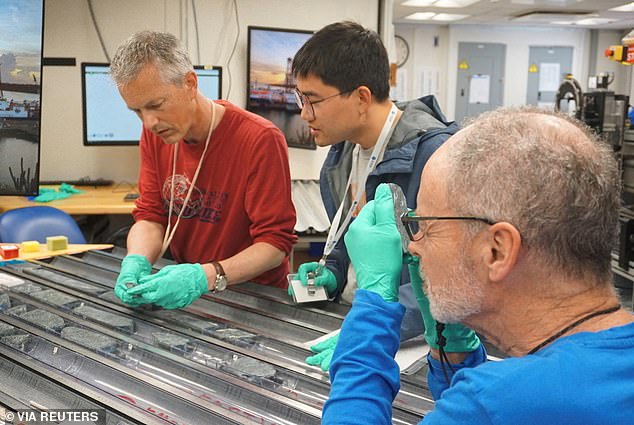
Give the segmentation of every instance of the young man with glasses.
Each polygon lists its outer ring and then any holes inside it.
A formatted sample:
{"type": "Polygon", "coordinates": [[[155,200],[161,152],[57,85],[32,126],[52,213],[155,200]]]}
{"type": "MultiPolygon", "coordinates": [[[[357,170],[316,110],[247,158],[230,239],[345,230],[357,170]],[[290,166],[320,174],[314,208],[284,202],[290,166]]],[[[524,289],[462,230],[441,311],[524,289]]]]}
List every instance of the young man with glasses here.
{"type": "MultiPolygon", "coordinates": [[[[434,409],[423,417],[422,425],[485,424],[546,424],[623,425],[633,423],[634,400],[634,314],[622,308],[613,286],[611,251],[616,244],[620,201],[620,176],[612,148],[567,117],[535,109],[510,108],[483,114],[439,148],[426,164],[421,182],[416,213],[401,217],[409,235],[410,269],[427,329],[438,329],[436,321],[450,323],[441,334],[424,335],[431,347],[476,341],[463,324],[475,329],[510,358],[487,362],[483,345],[474,343],[471,350],[450,355],[443,364],[442,350],[430,350],[428,384],[436,401],[434,409]]],[[[380,184],[374,201],[365,206],[344,238],[358,277],[359,290],[343,325],[330,370],[331,390],[322,415],[322,424],[391,424],[392,402],[399,389],[399,368],[393,359],[399,344],[398,332],[404,309],[397,301],[403,254],[391,192],[380,184]]]]}
{"type": "MultiPolygon", "coordinates": [[[[331,222],[331,230],[326,244],[322,266],[315,262],[303,264],[298,269],[299,278],[305,286],[312,273],[316,274],[314,285],[325,286],[331,299],[351,302],[356,284],[354,271],[351,267],[342,236],[351,220],[368,200],[373,199],[375,190],[379,183],[395,183],[403,189],[409,208],[415,208],[417,191],[422,170],[428,158],[449,136],[457,131],[457,125],[446,121],[433,96],[428,96],[408,102],[393,103],[389,97],[389,63],[386,50],[377,33],[352,22],[337,22],[318,30],[300,49],[293,59],[292,71],[297,85],[296,95],[302,118],[306,120],[317,145],[331,147],[321,171],[320,180],[322,199],[331,222]]],[[[405,340],[422,332],[422,323],[414,297],[408,285],[404,285],[401,298],[408,307],[408,316],[403,325],[402,336],[405,340]]],[[[318,364],[324,369],[328,369],[330,349],[308,360],[312,364],[318,364]]],[[[325,346],[333,346],[331,340],[325,346]]]]}

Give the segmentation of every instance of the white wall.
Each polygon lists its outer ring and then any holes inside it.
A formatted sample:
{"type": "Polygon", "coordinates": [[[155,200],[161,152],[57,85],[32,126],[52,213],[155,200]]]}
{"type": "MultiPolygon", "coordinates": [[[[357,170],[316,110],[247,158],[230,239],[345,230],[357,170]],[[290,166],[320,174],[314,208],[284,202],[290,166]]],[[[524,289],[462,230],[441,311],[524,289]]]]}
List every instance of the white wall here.
{"type": "Polygon", "coordinates": [[[449,54],[449,31],[448,26],[430,25],[408,25],[401,24],[396,26],[396,33],[408,41],[410,49],[410,57],[401,69],[406,71],[407,99],[419,98],[424,95],[435,94],[442,109],[446,113],[447,103],[447,65],[449,54]],[[423,90],[420,83],[420,78],[423,70],[437,69],[439,77],[438,82],[439,89],[437,93],[429,93],[423,90]]]}
{"type": "MultiPolygon", "coordinates": [[[[193,61],[205,64],[224,66],[223,97],[242,107],[246,104],[246,58],[247,26],[252,25],[297,29],[316,30],[327,24],[344,19],[350,19],[376,30],[378,21],[378,0],[321,0],[317,2],[306,0],[237,0],[239,23],[239,34],[236,26],[232,0],[195,1],[199,32],[200,57],[198,57],[191,4],[189,0],[110,0],[92,2],[96,18],[109,55],[113,55],[117,45],[135,31],[149,29],[172,32],[183,40],[189,48],[193,61]],[[237,35],[238,41],[231,63],[226,67],[237,35]],[[227,97],[230,80],[231,90],[227,97]]],[[[78,61],[75,67],[44,67],[42,83],[42,134],[41,138],[40,177],[44,180],[76,179],[84,176],[99,177],[120,181],[136,182],[138,169],[138,148],[134,146],[118,147],[85,147],[82,143],[82,123],[80,62],[107,62],[90,18],[87,0],[54,0],[46,2],[44,36],[44,57],[74,57],[78,61]]],[[[316,179],[327,150],[323,147],[315,151],[290,148],[291,176],[298,179],[316,179]]]]}
{"type": "MultiPolygon", "coordinates": [[[[458,52],[458,42],[485,42],[506,44],[506,62],[505,67],[504,106],[521,105],[526,104],[530,46],[573,46],[573,57],[572,72],[574,77],[585,87],[583,82],[587,80],[589,37],[589,31],[582,29],[558,29],[507,27],[453,26],[450,29],[450,48],[452,52],[458,52]]],[[[448,76],[449,80],[447,96],[449,100],[447,114],[452,117],[455,112],[455,106],[458,58],[455,53],[449,57],[448,68],[448,76]]]]}
{"type": "MultiPolygon", "coordinates": [[[[200,42],[200,57],[198,57],[190,0],[93,0],[94,12],[110,57],[119,43],[133,32],[143,29],[166,30],[179,36],[189,48],[194,62],[224,66],[224,97],[241,107],[245,107],[246,89],[246,59],[247,25],[316,30],[329,23],[345,19],[351,19],[376,30],[378,18],[378,0],[323,0],[316,2],[305,0],[238,0],[239,34],[236,50],[228,68],[227,64],[237,33],[233,3],[229,0],[196,1],[200,42]]],[[[82,143],[82,129],[80,62],[106,62],[90,17],[87,0],[51,0],[46,3],[44,51],[46,57],[73,57],[78,61],[75,67],[45,67],[43,74],[41,176],[42,180],[75,179],[85,176],[108,178],[117,181],[136,181],[138,168],[137,147],[84,147],[82,143]]],[[[590,61],[595,61],[596,72],[610,71],[615,73],[615,82],[610,88],[619,93],[629,93],[633,89],[631,68],[606,59],[601,55],[607,46],[620,43],[621,33],[617,31],[598,31],[598,52],[590,52],[590,31],[585,29],[557,29],[477,26],[471,25],[436,25],[396,24],[395,33],[404,37],[410,43],[410,58],[403,68],[407,72],[408,98],[421,97],[419,79],[422,69],[431,67],[439,70],[438,100],[448,119],[454,119],[458,43],[462,41],[503,43],[507,45],[504,98],[504,105],[519,105],[525,103],[529,45],[574,47],[573,74],[586,89],[590,61]]],[[[319,147],[317,151],[290,148],[291,176],[297,179],[316,179],[327,150],[319,147]]]]}
{"type": "Polygon", "coordinates": [[[409,98],[415,98],[422,94],[414,92],[416,73],[423,66],[441,67],[440,91],[437,97],[442,108],[449,119],[454,119],[455,113],[456,83],[457,85],[458,46],[459,42],[478,42],[501,43],[506,45],[505,81],[504,86],[504,106],[525,105],[528,74],[529,46],[572,46],[574,50],[573,57],[573,75],[581,83],[583,90],[587,89],[588,73],[591,61],[595,62],[596,72],[615,72],[615,82],[609,87],[616,92],[629,94],[631,89],[631,68],[606,59],[603,55],[605,48],[613,44],[619,44],[622,34],[617,31],[598,31],[598,52],[590,52],[590,30],[584,29],[497,26],[463,25],[437,26],[431,25],[399,24],[396,28],[396,33],[406,38],[410,45],[410,58],[404,68],[408,70],[408,78],[409,98]],[[433,38],[438,36],[438,47],[433,47],[433,38]]]}

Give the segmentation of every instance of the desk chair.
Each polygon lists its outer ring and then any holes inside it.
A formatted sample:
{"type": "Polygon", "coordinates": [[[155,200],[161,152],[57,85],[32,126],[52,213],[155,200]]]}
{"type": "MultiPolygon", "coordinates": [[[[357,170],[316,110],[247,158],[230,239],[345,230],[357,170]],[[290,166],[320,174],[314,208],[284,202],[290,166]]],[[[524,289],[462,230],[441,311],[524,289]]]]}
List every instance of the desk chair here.
{"type": "Polygon", "coordinates": [[[85,244],[86,240],[79,227],[72,217],[64,211],[48,206],[33,206],[10,210],[0,215],[0,242],[9,242],[18,243],[31,240],[36,240],[42,243],[46,243],[46,236],[67,236],[69,243],[76,244],[85,244]]]}

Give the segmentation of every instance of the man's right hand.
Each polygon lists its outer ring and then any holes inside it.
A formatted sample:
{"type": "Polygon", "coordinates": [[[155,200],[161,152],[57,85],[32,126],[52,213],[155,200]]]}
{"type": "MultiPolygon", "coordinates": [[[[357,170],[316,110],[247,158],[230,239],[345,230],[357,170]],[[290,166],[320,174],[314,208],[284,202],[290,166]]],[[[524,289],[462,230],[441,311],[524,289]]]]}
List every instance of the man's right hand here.
{"type": "Polygon", "coordinates": [[[141,277],[149,275],[152,269],[152,266],[144,255],[130,254],[125,257],[122,262],[119,276],[118,276],[114,290],[115,295],[123,302],[132,306],[138,306],[146,303],[138,296],[128,294],[127,290],[133,286],[138,285],[141,277]]]}
{"type": "MultiPolygon", "coordinates": [[[[321,267],[319,275],[314,277],[314,286],[324,286],[331,297],[335,292],[337,288],[337,283],[335,275],[326,267],[321,267]]],[[[308,283],[308,273],[314,273],[320,265],[316,262],[310,262],[299,265],[297,274],[302,285],[307,287],[308,283]]],[[[292,295],[292,287],[289,285],[288,291],[289,295],[292,295]]]]}

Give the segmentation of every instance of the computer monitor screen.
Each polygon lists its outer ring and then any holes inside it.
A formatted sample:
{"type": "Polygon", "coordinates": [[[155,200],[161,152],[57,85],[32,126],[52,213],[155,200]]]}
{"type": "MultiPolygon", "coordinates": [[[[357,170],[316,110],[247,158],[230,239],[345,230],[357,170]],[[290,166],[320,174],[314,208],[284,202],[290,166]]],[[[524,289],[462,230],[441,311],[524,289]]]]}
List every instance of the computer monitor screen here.
{"type": "Polygon", "coordinates": [[[39,164],[41,93],[41,73],[44,5],[42,0],[22,0],[18,1],[0,1],[0,68],[0,195],[34,195],[38,193],[39,177],[39,164]]]}
{"type": "MultiPolygon", "coordinates": [[[[84,145],[96,146],[111,145],[133,145],[138,144],[141,133],[142,125],[136,114],[128,109],[110,75],[109,63],[82,63],[83,125],[83,135],[84,145]]],[[[222,79],[222,67],[194,66],[200,91],[207,97],[214,100],[221,99],[222,79]]]]}
{"type": "Polygon", "coordinates": [[[222,87],[222,71],[221,67],[214,67],[194,66],[197,75],[199,90],[208,98],[214,100],[221,99],[222,95],[221,91],[222,87]]]}

